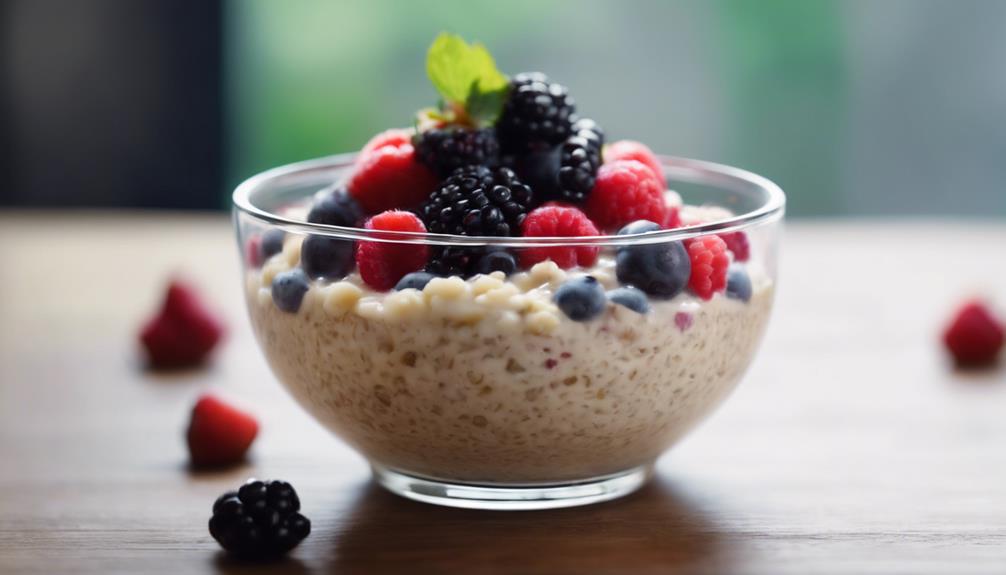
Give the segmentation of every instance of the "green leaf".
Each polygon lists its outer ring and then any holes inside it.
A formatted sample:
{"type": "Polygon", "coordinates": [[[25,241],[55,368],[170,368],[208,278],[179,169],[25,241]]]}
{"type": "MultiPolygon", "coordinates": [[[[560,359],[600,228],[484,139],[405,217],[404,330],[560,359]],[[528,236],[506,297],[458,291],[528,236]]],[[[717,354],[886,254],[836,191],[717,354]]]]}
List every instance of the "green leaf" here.
{"type": "Polygon", "coordinates": [[[495,90],[487,91],[483,90],[481,82],[473,87],[465,104],[466,110],[470,118],[478,124],[483,126],[495,123],[501,113],[507,97],[507,83],[495,90]]]}
{"type": "Polygon", "coordinates": [[[473,120],[480,123],[493,123],[502,109],[509,81],[507,77],[499,71],[489,51],[481,44],[470,45],[457,35],[441,33],[433,42],[427,54],[427,75],[448,106],[464,106],[465,112],[473,120]]]}

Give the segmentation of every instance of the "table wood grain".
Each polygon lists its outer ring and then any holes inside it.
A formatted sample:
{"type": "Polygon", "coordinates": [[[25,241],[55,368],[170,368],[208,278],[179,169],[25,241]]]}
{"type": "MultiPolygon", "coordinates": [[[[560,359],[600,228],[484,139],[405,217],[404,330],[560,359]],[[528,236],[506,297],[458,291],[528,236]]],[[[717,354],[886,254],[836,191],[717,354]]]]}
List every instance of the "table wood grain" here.
{"type": "Polygon", "coordinates": [[[309,419],[275,383],[252,339],[243,305],[234,239],[225,217],[139,213],[0,213],[0,573],[578,573],[1006,573],[1006,370],[956,372],[941,353],[936,333],[953,303],[968,292],[993,295],[1006,305],[1006,223],[990,221],[817,221],[789,225],[785,239],[777,308],[762,348],[744,383],[722,409],[661,460],[654,483],[626,499],[585,508],[525,513],[482,512],[439,508],[396,498],[373,485],[363,460],[309,419]],[[205,529],[213,497],[250,476],[287,478],[299,489],[314,532],[286,561],[260,567],[234,563],[221,554],[205,529]],[[229,338],[214,362],[204,368],[164,374],[145,371],[134,341],[140,320],[157,305],[163,283],[174,272],[192,277],[222,309],[230,324],[229,338]],[[219,473],[188,470],[182,433],[194,397],[212,389],[256,411],[264,426],[248,465],[219,473]]]}

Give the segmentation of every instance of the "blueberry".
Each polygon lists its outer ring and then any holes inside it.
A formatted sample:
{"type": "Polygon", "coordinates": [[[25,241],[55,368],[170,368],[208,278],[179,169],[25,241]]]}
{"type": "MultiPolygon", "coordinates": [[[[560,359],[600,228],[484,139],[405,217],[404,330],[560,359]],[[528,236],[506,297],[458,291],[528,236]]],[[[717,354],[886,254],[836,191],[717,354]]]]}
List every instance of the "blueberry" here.
{"type": "Polygon", "coordinates": [[[299,310],[303,297],[309,288],[309,280],[307,275],[299,268],[276,274],[271,285],[273,301],[280,310],[290,313],[295,313],[299,310]]]}
{"type": "Polygon", "coordinates": [[[348,227],[355,227],[363,218],[364,214],[357,202],[352,198],[344,187],[339,187],[329,192],[324,192],[312,207],[307,217],[307,222],[348,227]]]}
{"type": "Polygon", "coordinates": [[[746,302],[750,301],[752,293],[752,287],[750,278],[742,266],[735,265],[731,265],[728,272],[726,291],[727,297],[740,300],[746,302]]]}
{"type": "Polygon", "coordinates": [[[645,314],[649,312],[650,308],[649,302],[645,293],[638,289],[630,286],[626,286],[613,290],[608,293],[608,299],[613,302],[641,314],[645,314]]]}
{"type": "Polygon", "coordinates": [[[606,298],[603,288],[593,276],[585,276],[568,280],[555,291],[554,300],[561,311],[574,321],[587,321],[601,314],[605,308],[606,298]]]}
{"type": "Polygon", "coordinates": [[[498,249],[489,252],[479,258],[475,269],[476,273],[488,274],[494,271],[501,271],[508,276],[515,272],[517,268],[517,264],[516,260],[512,254],[505,250],[498,249]]]}
{"type": "Polygon", "coordinates": [[[648,232],[659,231],[661,226],[651,221],[645,220],[637,220],[626,225],[617,232],[618,236],[644,233],[648,232]]]}
{"type": "Polygon", "coordinates": [[[263,234],[260,246],[260,251],[263,261],[282,251],[285,237],[285,232],[279,228],[274,228],[267,231],[263,234]]]}
{"type": "MultiPolygon", "coordinates": [[[[654,244],[645,244],[621,247],[616,252],[616,274],[620,283],[635,286],[654,298],[670,299],[682,291],[688,282],[691,272],[691,265],[687,251],[682,243],[677,241],[654,244]]],[[[635,225],[631,224],[624,229],[635,225]]]]}
{"type": "Polygon", "coordinates": [[[423,290],[428,283],[437,276],[427,272],[419,271],[410,273],[401,278],[395,286],[395,291],[399,291],[410,288],[412,289],[423,290]]]}
{"type": "Polygon", "coordinates": [[[352,241],[317,235],[310,235],[304,240],[301,250],[301,266],[309,278],[339,279],[345,276],[352,268],[354,264],[354,247],[352,241]]]}

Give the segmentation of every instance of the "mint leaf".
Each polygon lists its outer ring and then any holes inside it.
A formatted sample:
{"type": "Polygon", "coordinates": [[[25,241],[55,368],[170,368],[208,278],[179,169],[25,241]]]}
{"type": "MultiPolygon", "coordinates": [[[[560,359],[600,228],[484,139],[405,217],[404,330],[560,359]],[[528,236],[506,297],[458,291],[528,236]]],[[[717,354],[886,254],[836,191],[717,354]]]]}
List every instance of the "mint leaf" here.
{"type": "Polygon", "coordinates": [[[427,55],[427,75],[434,86],[443,98],[449,102],[456,102],[460,103],[465,101],[474,78],[469,56],[470,48],[466,42],[458,36],[445,33],[441,33],[430,46],[427,55]]]}
{"type": "Polygon", "coordinates": [[[489,51],[481,44],[470,45],[457,35],[442,33],[433,42],[427,54],[427,73],[431,82],[443,98],[447,108],[464,106],[461,117],[466,116],[478,123],[493,123],[502,109],[509,83],[508,78],[499,71],[489,51]]]}
{"type": "Polygon", "coordinates": [[[501,113],[506,100],[508,87],[506,83],[500,88],[489,91],[483,91],[481,81],[472,87],[465,105],[466,110],[470,118],[480,125],[490,125],[496,122],[501,113]]]}

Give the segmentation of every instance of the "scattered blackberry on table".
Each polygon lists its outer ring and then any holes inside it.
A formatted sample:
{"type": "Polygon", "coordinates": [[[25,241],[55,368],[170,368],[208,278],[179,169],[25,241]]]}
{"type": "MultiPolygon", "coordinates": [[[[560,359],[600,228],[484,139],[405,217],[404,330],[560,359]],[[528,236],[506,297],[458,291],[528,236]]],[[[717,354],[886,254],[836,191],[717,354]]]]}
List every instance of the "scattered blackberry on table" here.
{"type": "Polygon", "coordinates": [[[282,481],[261,481],[253,479],[247,482],[237,491],[230,491],[220,496],[213,505],[213,514],[209,521],[209,532],[225,550],[238,557],[254,559],[278,557],[291,550],[310,534],[311,521],[299,513],[300,503],[297,493],[289,483],[282,481]]]}
{"type": "Polygon", "coordinates": [[[587,321],[596,317],[602,313],[605,308],[607,299],[603,288],[593,276],[583,276],[566,281],[555,291],[554,300],[559,309],[573,321],[587,321]]]}
{"type": "Polygon", "coordinates": [[[417,159],[442,177],[446,177],[456,169],[464,166],[473,165],[496,166],[499,162],[499,146],[495,130],[491,128],[474,130],[457,127],[433,128],[415,135],[414,142],[417,159]]]}
{"type": "Polygon", "coordinates": [[[568,94],[567,88],[559,84],[551,82],[543,73],[520,73],[512,78],[510,85],[510,92],[497,126],[501,143],[505,150],[523,150],[529,143],[542,142],[553,145],[558,144],[570,135],[575,112],[575,102],[568,94]]]}
{"type": "Polygon", "coordinates": [[[307,216],[307,222],[348,227],[357,226],[364,218],[363,210],[348,192],[344,186],[339,186],[323,192],[313,204],[307,216]]]}

